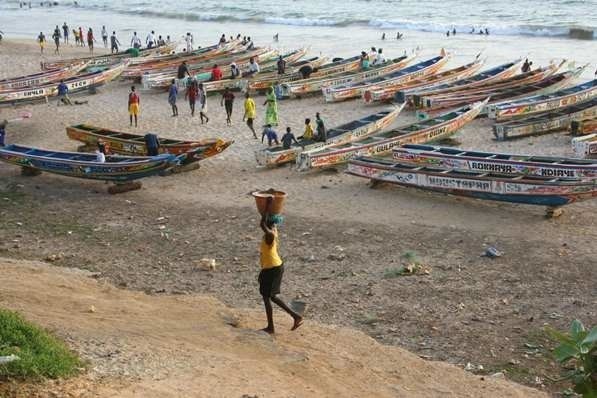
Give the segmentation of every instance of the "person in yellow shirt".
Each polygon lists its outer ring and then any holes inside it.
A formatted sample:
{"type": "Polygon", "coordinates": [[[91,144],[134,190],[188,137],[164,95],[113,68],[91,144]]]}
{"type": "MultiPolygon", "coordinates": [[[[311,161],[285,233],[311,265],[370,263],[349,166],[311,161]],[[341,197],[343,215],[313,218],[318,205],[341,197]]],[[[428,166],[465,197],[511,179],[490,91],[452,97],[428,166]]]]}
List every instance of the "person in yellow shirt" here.
{"type": "Polygon", "coordinates": [[[309,118],[305,119],[305,129],[302,137],[299,137],[305,140],[313,140],[314,135],[314,131],[312,125],[311,126],[311,121],[309,118]]]}
{"type": "Polygon", "coordinates": [[[274,329],[272,301],[286,312],[293,318],[294,322],[291,330],[295,330],[303,324],[303,317],[294,311],[278,296],[280,290],[284,269],[283,261],[278,253],[279,239],[276,223],[279,216],[272,217],[270,210],[272,202],[272,198],[270,197],[261,219],[260,226],[264,233],[263,237],[260,244],[260,258],[261,270],[259,276],[259,290],[264,302],[267,319],[267,327],[261,330],[274,335],[274,329]]]}
{"type": "Polygon", "coordinates": [[[248,91],[245,96],[244,107],[245,111],[243,117],[243,121],[247,120],[246,121],[247,126],[249,127],[253,134],[255,139],[258,138],[255,131],[253,123],[256,116],[256,106],[254,101],[251,97],[248,91]]]}

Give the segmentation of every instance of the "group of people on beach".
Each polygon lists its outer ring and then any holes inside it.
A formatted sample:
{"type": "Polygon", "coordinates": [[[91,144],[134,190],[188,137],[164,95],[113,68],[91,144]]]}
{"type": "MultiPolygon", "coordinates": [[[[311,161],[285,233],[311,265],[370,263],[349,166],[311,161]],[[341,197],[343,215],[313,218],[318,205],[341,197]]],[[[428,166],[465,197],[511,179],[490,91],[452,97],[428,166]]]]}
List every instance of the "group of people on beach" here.
{"type": "Polygon", "coordinates": [[[360,66],[362,70],[366,70],[370,68],[368,67],[384,64],[386,60],[383,54],[383,48],[376,49],[375,47],[371,47],[370,52],[362,51],[360,57],[360,66]]]}

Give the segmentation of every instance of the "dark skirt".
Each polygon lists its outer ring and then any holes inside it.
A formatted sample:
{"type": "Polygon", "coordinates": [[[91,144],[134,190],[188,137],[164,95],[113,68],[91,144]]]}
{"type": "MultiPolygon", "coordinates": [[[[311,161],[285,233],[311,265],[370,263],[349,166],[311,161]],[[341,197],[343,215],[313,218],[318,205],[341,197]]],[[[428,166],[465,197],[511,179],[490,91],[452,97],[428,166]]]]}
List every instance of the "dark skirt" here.
{"type": "Polygon", "coordinates": [[[280,266],[261,270],[258,279],[260,287],[259,290],[261,295],[265,297],[272,297],[280,293],[280,289],[283,275],[284,271],[284,266],[282,265],[280,266]]]}

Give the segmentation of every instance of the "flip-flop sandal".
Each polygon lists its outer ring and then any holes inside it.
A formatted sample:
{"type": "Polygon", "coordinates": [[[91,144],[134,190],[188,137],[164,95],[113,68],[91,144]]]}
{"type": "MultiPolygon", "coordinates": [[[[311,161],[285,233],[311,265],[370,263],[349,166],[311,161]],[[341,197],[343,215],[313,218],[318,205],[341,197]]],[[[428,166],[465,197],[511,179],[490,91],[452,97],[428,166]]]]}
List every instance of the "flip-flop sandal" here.
{"type": "Polygon", "coordinates": [[[299,328],[303,324],[304,320],[302,320],[297,323],[295,323],[291,329],[291,331],[293,331],[299,328]]]}

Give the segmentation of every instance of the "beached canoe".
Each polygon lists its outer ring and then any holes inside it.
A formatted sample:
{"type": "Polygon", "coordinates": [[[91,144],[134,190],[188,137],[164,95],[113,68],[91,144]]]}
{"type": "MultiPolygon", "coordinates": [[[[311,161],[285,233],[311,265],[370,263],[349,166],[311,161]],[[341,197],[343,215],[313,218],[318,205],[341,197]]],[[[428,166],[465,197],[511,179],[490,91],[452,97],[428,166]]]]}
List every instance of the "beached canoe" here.
{"type": "Polygon", "coordinates": [[[322,89],[323,94],[326,102],[336,102],[361,97],[365,91],[403,84],[435,74],[439,70],[448,62],[450,56],[442,51],[441,55],[427,60],[411,66],[402,68],[396,71],[352,83],[345,85],[337,85],[333,86],[325,85],[322,89]]]}
{"type": "Polygon", "coordinates": [[[176,156],[169,154],[163,154],[151,157],[106,156],[106,163],[96,162],[96,155],[87,153],[54,151],[18,145],[10,145],[5,147],[0,147],[0,160],[24,168],[38,170],[66,176],[107,181],[122,182],[134,180],[157,174],[166,169],[179,164],[176,156]]]}
{"type": "Polygon", "coordinates": [[[520,100],[491,105],[488,108],[488,116],[498,122],[518,117],[525,117],[543,112],[554,111],[574,104],[583,102],[591,99],[597,97],[597,79],[554,92],[550,94],[524,98],[520,100]]]}
{"type": "Polygon", "coordinates": [[[252,90],[260,92],[266,90],[270,87],[277,84],[286,83],[302,79],[302,74],[298,71],[305,66],[309,66],[313,69],[316,70],[326,63],[327,63],[329,58],[325,57],[314,57],[297,62],[291,65],[287,65],[287,73],[280,75],[276,71],[263,73],[261,72],[257,74],[243,79],[241,87],[242,91],[252,90]]]}
{"type": "Polygon", "coordinates": [[[299,141],[300,145],[293,144],[290,148],[284,149],[281,145],[262,149],[255,152],[257,163],[261,166],[275,166],[295,161],[297,155],[304,151],[320,148],[326,148],[362,139],[383,129],[392,124],[405,105],[403,104],[388,110],[379,112],[344,124],[326,131],[327,137],[327,142],[303,139],[299,141]]]}
{"type": "Polygon", "coordinates": [[[88,66],[86,62],[82,62],[75,64],[69,65],[59,69],[53,69],[29,75],[0,80],[0,92],[11,91],[43,85],[50,83],[58,82],[63,79],[67,79],[72,77],[88,66]]]}
{"type": "MultiPolygon", "coordinates": [[[[109,152],[133,156],[147,156],[147,148],[145,142],[144,136],[116,131],[99,127],[83,124],[66,127],[67,137],[81,142],[92,148],[96,147],[98,142],[104,143],[107,147],[109,152]]],[[[207,138],[195,141],[191,141],[172,139],[160,137],[160,153],[169,153],[174,155],[189,154],[182,163],[186,164],[192,162],[199,161],[216,155],[222,152],[234,142],[215,138],[207,138]]]]}
{"type": "Polygon", "coordinates": [[[470,77],[451,82],[447,82],[429,87],[422,87],[410,88],[407,90],[401,90],[396,93],[395,96],[397,102],[405,102],[412,100],[414,105],[417,105],[413,97],[419,97],[425,94],[438,94],[455,90],[460,90],[468,88],[472,88],[478,86],[491,84],[514,76],[520,68],[522,60],[520,59],[515,61],[506,63],[478,73],[470,77]]]}
{"type": "MultiPolygon", "coordinates": [[[[476,73],[482,67],[484,60],[478,58],[471,63],[442,72],[437,73],[417,79],[406,82],[400,82],[381,88],[366,89],[362,96],[366,104],[381,101],[391,101],[395,100],[395,95],[398,91],[415,90],[421,88],[434,86],[436,85],[467,78],[476,73]]],[[[405,98],[401,96],[399,99],[405,98]]],[[[405,102],[403,101],[395,101],[398,102],[405,102]]]]}
{"type": "MultiPolygon", "coordinates": [[[[491,97],[488,105],[503,103],[532,96],[542,95],[554,92],[570,85],[582,74],[584,67],[573,70],[556,74],[534,83],[507,89],[487,90],[457,94],[453,96],[440,97],[436,97],[431,100],[426,110],[417,112],[418,117],[430,117],[434,114],[443,110],[465,105],[465,104],[480,100],[487,97],[491,97]]],[[[480,114],[487,115],[487,106],[480,114]]]]}
{"type": "Polygon", "coordinates": [[[431,167],[412,166],[400,163],[393,160],[360,157],[350,161],[348,166],[347,173],[357,176],[367,178],[377,182],[385,182],[428,190],[481,199],[535,205],[548,206],[553,213],[555,208],[578,201],[591,199],[597,197],[597,180],[588,180],[569,178],[559,178],[528,176],[510,176],[502,174],[452,171],[431,167]]]}
{"type": "Polygon", "coordinates": [[[334,76],[339,76],[343,74],[349,74],[357,72],[360,67],[360,56],[355,56],[350,58],[344,59],[324,65],[312,73],[310,77],[306,79],[301,79],[286,83],[280,84],[281,89],[280,96],[283,98],[296,98],[320,92],[322,87],[325,85],[329,77],[334,76]]]}
{"type": "Polygon", "coordinates": [[[593,158],[597,156],[597,119],[592,119],[590,120],[582,121],[581,124],[585,126],[579,127],[582,131],[583,136],[573,138],[571,142],[573,150],[576,156],[580,158],[593,158]]]}
{"type": "Polygon", "coordinates": [[[359,141],[329,148],[318,149],[301,152],[297,159],[297,167],[299,171],[305,171],[314,168],[320,168],[338,166],[358,156],[378,156],[387,154],[395,147],[410,143],[427,143],[446,138],[455,133],[465,125],[477,117],[487,102],[484,101],[429,119],[387,131],[374,134],[369,137],[359,141]]]}
{"type": "Polygon", "coordinates": [[[535,176],[557,178],[569,178],[592,179],[597,178],[597,161],[561,157],[509,154],[490,152],[468,151],[457,148],[444,147],[425,145],[406,145],[394,149],[392,158],[397,162],[414,166],[431,167],[438,169],[460,171],[464,172],[493,173],[502,175],[525,176],[535,176]]]}
{"type": "MultiPolygon", "coordinates": [[[[98,87],[111,81],[120,75],[126,67],[126,62],[122,63],[105,70],[76,76],[68,79],[64,79],[64,83],[68,86],[69,94],[73,94],[98,87]]],[[[0,105],[11,105],[16,103],[42,101],[58,95],[57,83],[53,83],[31,88],[17,90],[4,92],[0,92],[0,105]]]]}
{"type": "Polygon", "coordinates": [[[561,131],[568,130],[573,121],[579,121],[593,118],[597,118],[597,98],[593,98],[592,100],[578,104],[559,109],[558,111],[537,115],[502,123],[493,124],[493,132],[496,139],[501,141],[506,140],[561,131]]]}

